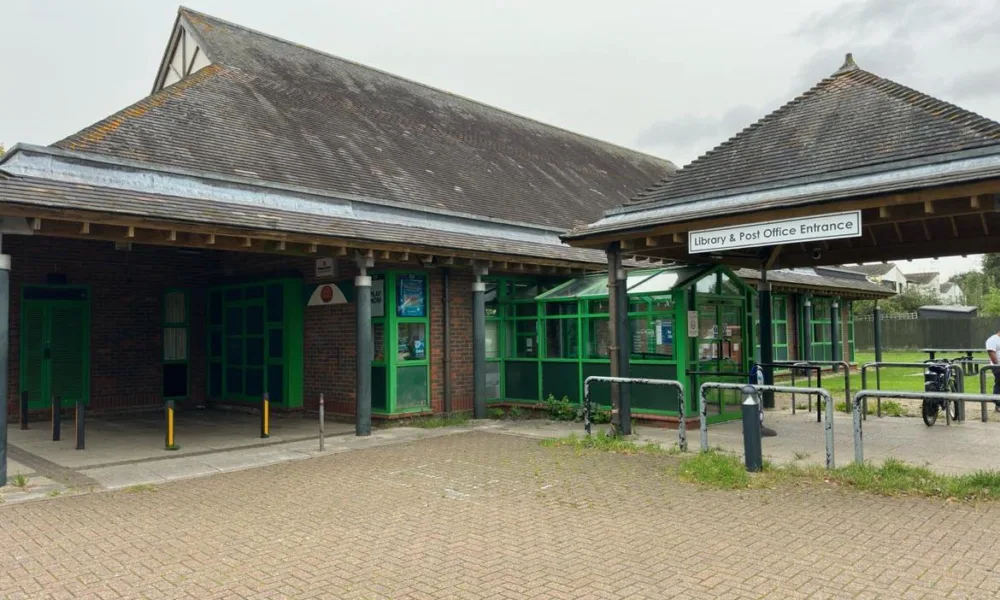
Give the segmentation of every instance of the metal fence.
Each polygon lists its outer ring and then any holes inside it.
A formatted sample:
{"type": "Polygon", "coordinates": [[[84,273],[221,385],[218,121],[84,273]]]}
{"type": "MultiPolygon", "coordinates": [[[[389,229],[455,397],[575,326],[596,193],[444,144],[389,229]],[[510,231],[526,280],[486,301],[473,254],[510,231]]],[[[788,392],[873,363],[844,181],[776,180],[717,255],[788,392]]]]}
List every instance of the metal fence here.
{"type": "MultiPolygon", "coordinates": [[[[918,350],[922,348],[982,348],[986,340],[1000,328],[1000,318],[979,317],[970,319],[937,319],[893,320],[882,318],[882,346],[884,350],[918,350]]],[[[874,347],[874,322],[857,320],[855,324],[855,336],[856,350],[871,351],[874,347]]]]}

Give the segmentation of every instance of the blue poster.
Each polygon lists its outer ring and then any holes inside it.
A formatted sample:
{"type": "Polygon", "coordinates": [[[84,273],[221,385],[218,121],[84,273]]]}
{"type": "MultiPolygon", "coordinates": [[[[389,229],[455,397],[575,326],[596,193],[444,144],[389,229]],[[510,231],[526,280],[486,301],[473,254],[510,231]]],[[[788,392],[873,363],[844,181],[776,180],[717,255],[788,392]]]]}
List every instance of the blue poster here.
{"type": "Polygon", "coordinates": [[[425,277],[417,275],[408,275],[406,276],[400,276],[397,281],[397,316],[402,317],[426,317],[425,277]]]}
{"type": "Polygon", "coordinates": [[[673,320],[662,320],[661,323],[661,333],[663,344],[669,345],[673,344],[673,320]]]}

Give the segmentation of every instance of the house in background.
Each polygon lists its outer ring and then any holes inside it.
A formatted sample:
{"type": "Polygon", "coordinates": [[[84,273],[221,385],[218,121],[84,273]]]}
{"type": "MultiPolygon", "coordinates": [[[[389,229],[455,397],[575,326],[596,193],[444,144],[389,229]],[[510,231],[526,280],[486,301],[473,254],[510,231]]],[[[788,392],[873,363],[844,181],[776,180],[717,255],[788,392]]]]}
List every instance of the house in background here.
{"type": "Polygon", "coordinates": [[[942,283],[939,289],[939,296],[942,303],[946,305],[962,305],[965,301],[965,294],[958,284],[951,282],[942,283]]]}
{"type": "Polygon", "coordinates": [[[912,288],[925,293],[937,295],[940,294],[941,282],[939,273],[935,272],[922,272],[916,273],[905,274],[907,289],[912,288]]]}
{"type": "Polygon", "coordinates": [[[907,282],[906,276],[901,271],[895,263],[874,263],[876,264],[846,265],[842,265],[835,268],[841,271],[848,272],[860,273],[864,275],[868,281],[888,287],[898,294],[905,289],[907,282]]]}

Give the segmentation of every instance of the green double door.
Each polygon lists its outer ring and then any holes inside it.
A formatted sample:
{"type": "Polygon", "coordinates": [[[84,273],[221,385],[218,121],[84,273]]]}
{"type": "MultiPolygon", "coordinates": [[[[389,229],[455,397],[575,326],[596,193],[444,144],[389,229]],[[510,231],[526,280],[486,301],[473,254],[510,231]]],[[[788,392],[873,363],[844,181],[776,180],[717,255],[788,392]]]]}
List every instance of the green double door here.
{"type": "Polygon", "coordinates": [[[59,397],[63,406],[71,406],[79,400],[89,404],[89,294],[87,288],[63,286],[31,286],[23,288],[22,311],[20,331],[20,391],[28,393],[29,409],[49,408],[52,396],[59,397]]]}
{"type": "MultiPolygon", "coordinates": [[[[697,377],[698,388],[703,382],[746,383],[744,354],[747,350],[744,329],[746,318],[745,305],[739,301],[713,300],[700,302],[697,310],[699,331],[695,344],[694,362],[696,371],[702,374],[697,377]]],[[[730,418],[740,413],[740,393],[734,390],[713,390],[707,394],[707,407],[710,420],[730,418]]]]}

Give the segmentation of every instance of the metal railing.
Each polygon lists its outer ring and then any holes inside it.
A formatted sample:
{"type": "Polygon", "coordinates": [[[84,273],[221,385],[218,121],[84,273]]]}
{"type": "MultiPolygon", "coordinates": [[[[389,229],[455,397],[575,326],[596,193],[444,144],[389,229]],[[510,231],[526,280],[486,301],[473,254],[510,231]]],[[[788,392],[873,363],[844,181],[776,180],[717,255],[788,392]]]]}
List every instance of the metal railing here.
{"type": "Polygon", "coordinates": [[[602,382],[626,384],[655,385],[671,387],[677,390],[679,405],[678,438],[678,445],[682,453],[687,451],[685,398],[684,391],[684,384],[679,381],[673,380],[601,376],[590,376],[585,379],[584,386],[584,422],[586,435],[590,436],[592,422],[591,417],[592,405],[590,391],[591,382],[602,382]]]}
{"type": "MultiPolygon", "coordinates": [[[[961,407],[965,402],[978,402],[982,403],[995,402],[997,397],[992,395],[960,393],[924,392],[915,392],[880,390],[861,390],[855,396],[854,400],[853,419],[855,463],[863,464],[863,433],[861,413],[863,404],[868,397],[881,397],[903,399],[930,399],[943,398],[947,401],[957,401],[961,407]]],[[[950,425],[950,413],[945,406],[946,423],[950,425]]]]}
{"type": "MultiPolygon", "coordinates": [[[[964,383],[964,372],[961,366],[955,363],[929,362],[871,362],[861,366],[861,386],[863,391],[868,390],[867,381],[867,371],[870,367],[876,370],[876,389],[880,391],[880,370],[885,367],[894,368],[917,368],[926,369],[929,364],[947,365],[947,370],[952,372],[958,385],[958,393],[965,392],[964,383]]],[[[876,400],[876,415],[880,418],[882,417],[881,404],[881,395],[876,400]]],[[[965,420],[964,406],[960,405],[958,415],[960,422],[965,420]]],[[[864,410],[863,419],[866,420],[867,414],[867,395],[864,410]]]]}
{"type": "MultiPolygon", "coordinates": [[[[980,386],[980,393],[986,395],[986,377],[989,372],[993,372],[995,377],[1000,377],[1000,365],[992,364],[983,365],[979,372],[980,386]]],[[[981,419],[983,423],[988,422],[988,411],[986,403],[983,403],[981,409],[981,419]]],[[[993,396],[996,400],[1000,401],[1000,396],[993,396]]]]}
{"type": "MultiPolygon", "coordinates": [[[[812,387],[812,370],[816,370],[816,387],[822,387],[822,366],[818,365],[811,365],[806,362],[796,362],[790,369],[790,379],[792,387],[796,387],[796,375],[798,371],[804,371],[807,377],[807,383],[806,387],[812,387]]],[[[792,401],[792,414],[796,415],[797,394],[793,393],[791,397],[792,401]]],[[[811,413],[812,409],[812,400],[813,396],[807,394],[807,412],[811,413]]],[[[817,422],[821,422],[821,409],[819,403],[817,403],[817,422]]]]}
{"type": "Polygon", "coordinates": [[[709,451],[708,430],[707,398],[706,392],[711,389],[742,391],[745,387],[752,387],[756,393],[763,391],[769,391],[781,393],[794,393],[816,395],[825,401],[826,420],[824,426],[826,453],[826,469],[833,469],[835,464],[834,457],[834,434],[833,430],[834,410],[832,396],[827,390],[820,388],[800,388],[788,386],[761,385],[707,382],[701,385],[699,393],[700,399],[699,411],[700,415],[700,435],[701,451],[709,451]]]}

